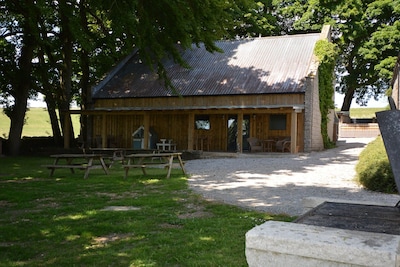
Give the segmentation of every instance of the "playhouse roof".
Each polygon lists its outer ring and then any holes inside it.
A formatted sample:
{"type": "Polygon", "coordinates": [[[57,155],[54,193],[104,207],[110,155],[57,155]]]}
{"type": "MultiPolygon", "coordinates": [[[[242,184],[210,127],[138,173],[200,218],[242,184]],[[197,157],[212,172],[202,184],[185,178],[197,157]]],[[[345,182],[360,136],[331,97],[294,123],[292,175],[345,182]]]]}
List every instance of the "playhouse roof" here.
{"type": "MultiPolygon", "coordinates": [[[[191,68],[187,69],[180,66],[171,59],[165,60],[164,65],[171,80],[178,93],[184,96],[242,95],[247,94],[296,93],[305,93],[304,82],[310,71],[315,43],[321,37],[319,33],[306,34],[225,41],[219,41],[215,44],[223,50],[223,54],[218,52],[208,53],[203,45],[195,46],[183,52],[182,56],[191,68]]],[[[172,91],[166,89],[162,80],[143,63],[139,60],[139,55],[136,51],[127,57],[110,72],[103,81],[93,88],[93,98],[126,98],[149,97],[161,97],[175,95],[172,91]]]]}

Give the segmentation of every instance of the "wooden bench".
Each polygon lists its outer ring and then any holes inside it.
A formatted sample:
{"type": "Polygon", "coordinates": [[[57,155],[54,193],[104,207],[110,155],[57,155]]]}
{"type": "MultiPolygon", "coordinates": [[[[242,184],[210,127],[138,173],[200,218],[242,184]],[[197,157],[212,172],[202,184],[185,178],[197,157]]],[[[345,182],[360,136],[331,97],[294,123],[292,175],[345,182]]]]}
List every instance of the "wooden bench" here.
{"type": "Polygon", "coordinates": [[[60,168],[60,169],[62,168],[71,169],[72,172],[74,172],[73,169],[85,169],[88,167],[83,164],[79,164],[65,165],[52,165],[48,164],[50,165],[42,165],[42,166],[47,168],[51,170],[57,169],[60,168]]]}
{"type": "Polygon", "coordinates": [[[177,157],[181,168],[185,175],[184,164],[181,158],[181,153],[160,153],[158,154],[132,154],[126,156],[127,164],[122,165],[125,171],[125,175],[124,177],[126,180],[130,168],[141,168],[144,175],[147,174],[145,169],[150,166],[160,166],[165,168],[168,170],[166,179],[170,177],[171,170],[173,166],[173,161],[174,157],[177,157]],[[160,162],[153,162],[153,159],[160,159],[160,162]],[[151,159],[151,162],[145,162],[145,159],[151,159]],[[135,159],[138,161],[135,163],[135,159]]]}
{"type": "Polygon", "coordinates": [[[147,175],[146,168],[150,166],[149,165],[154,167],[159,166],[166,168],[170,167],[168,163],[164,164],[160,163],[156,163],[148,162],[149,163],[137,164],[125,164],[121,166],[125,169],[125,174],[124,178],[126,179],[128,175],[129,169],[132,168],[141,168],[144,175],[147,175]]]}

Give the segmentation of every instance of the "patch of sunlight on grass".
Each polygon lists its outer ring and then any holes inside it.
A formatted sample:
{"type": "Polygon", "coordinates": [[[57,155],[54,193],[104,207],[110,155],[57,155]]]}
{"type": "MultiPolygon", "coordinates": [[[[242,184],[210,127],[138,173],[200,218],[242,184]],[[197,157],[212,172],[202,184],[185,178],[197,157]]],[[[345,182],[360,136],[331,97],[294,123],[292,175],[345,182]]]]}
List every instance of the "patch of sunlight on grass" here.
{"type": "Polygon", "coordinates": [[[76,214],[72,215],[62,216],[55,218],[55,221],[73,220],[83,220],[89,217],[87,214],[76,214]]]}
{"type": "Polygon", "coordinates": [[[33,180],[36,178],[29,176],[27,177],[23,177],[23,179],[24,181],[29,180],[33,180]]]}
{"type": "Polygon", "coordinates": [[[47,236],[51,235],[51,231],[48,229],[42,229],[44,230],[40,230],[40,231],[43,236],[47,236]]]}
{"type": "Polygon", "coordinates": [[[214,241],[216,240],[212,237],[200,237],[199,239],[202,241],[214,241]]]}
{"type": "Polygon", "coordinates": [[[97,215],[97,211],[95,210],[88,210],[90,211],[86,211],[86,214],[90,216],[97,215]]]}
{"type": "Polygon", "coordinates": [[[149,179],[141,182],[144,184],[147,185],[153,184],[156,184],[160,182],[160,179],[149,179]]]}
{"type": "Polygon", "coordinates": [[[128,266],[133,267],[148,267],[157,266],[157,263],[153,261],[147,260],[136,260],[134,261],[128,266]]]}
{"type": "Polygon", "coordinates": [[[21,165],[17,164],[14,164],[12,168],[12,169],[17,170],[21,169],[21,165]]]}
{"type": "Polygon", "coordinates": [[[66,237],[66,241],[72,241],[77,240],[81,237],[78,235],[70,235],[66,237]]]}

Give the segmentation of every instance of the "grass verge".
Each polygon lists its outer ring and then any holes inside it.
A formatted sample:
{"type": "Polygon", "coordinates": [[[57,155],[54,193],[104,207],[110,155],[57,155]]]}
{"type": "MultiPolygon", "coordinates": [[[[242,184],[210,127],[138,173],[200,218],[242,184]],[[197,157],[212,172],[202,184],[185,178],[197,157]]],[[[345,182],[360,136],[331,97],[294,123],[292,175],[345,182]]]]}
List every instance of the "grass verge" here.
{"type": "Polygon", "coordinates": [[[49,163],[50,159],[41,157],[19,157],[17,158],[0,158],[0,255],[0,266],[247,266],[244,253],[245,243],[245,233],[252,228],[268,220],[280,220],[289,221],[294,218],[246,210],[233,206],[206,201],[188,189],[187,180],[178,169],[172,171],[171,179],[165,179],[165,169],[150,169],[148,176],[143,176],[140,170],[131,170],[128,178],[124,180],[122,168],[116,165],[111,168],[110,175],[106,175],[100,170],[92,170],[86,181],[81,170],[72,174],[67,170],[56,170],[53,178],[48,178],[49,171],[39,166],[49,163]]]}

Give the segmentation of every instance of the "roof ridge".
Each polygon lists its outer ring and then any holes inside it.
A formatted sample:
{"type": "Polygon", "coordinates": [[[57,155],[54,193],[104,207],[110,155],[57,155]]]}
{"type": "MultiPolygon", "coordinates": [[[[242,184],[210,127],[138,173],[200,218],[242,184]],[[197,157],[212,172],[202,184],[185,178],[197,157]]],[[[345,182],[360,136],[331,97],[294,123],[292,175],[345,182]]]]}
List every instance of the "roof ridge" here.
{"type": "Polygon", "coordinates": [[[274,38],[278,39],[283,38],[290,38],[294,37],[301,38],[307,37],[311,35],[319,35],[321,34],[317,32],[315,33],[296,34],[295,34],[275,35],[271,36],[251,37],[240,38],[234,39],[229,39],[217,40],[214,42],[228,42],[245,41],[249,41],[265,39],[274,39],[274,38]]]}

